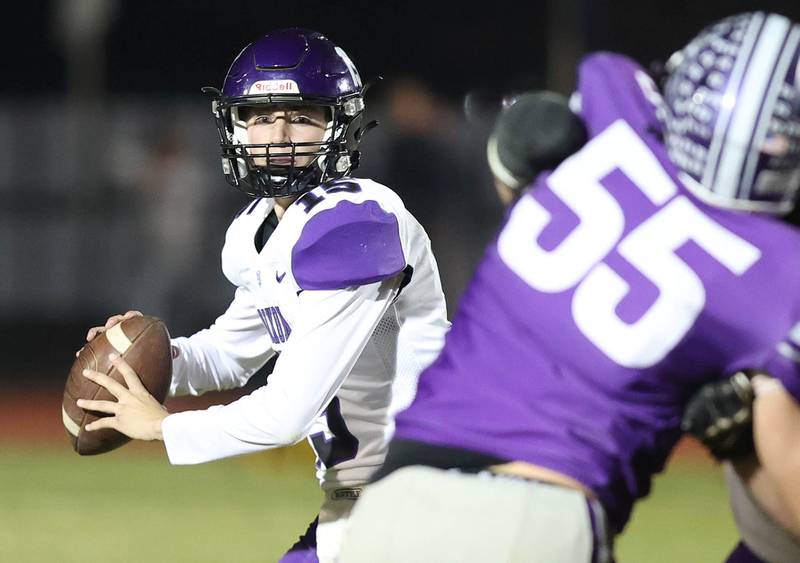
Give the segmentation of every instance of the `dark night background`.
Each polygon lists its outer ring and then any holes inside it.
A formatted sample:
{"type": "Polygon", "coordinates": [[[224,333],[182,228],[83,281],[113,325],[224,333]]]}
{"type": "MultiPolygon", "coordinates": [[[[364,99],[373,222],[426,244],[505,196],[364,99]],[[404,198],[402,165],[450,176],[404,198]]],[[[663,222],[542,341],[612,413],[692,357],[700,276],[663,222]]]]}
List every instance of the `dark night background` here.
{"type": "MultiPolygon", "coordinates": [[[[196,95],[201,85],[220,84],[229,63],[245,44],[271,28],[300,25],[321,31],[347,49],[363,76],[413,74],[455,101],[470,88],[507,84],[520,76],[544,77],[548,41],[558,41],[560,30],[548,28],[548,19],[556,9],[567,14],[563,21],[582,33],[586,50],[608,49],[624,52],[644,63],[670,54],[708,22],[739,11],[758,9],[775,11],[796,19],[800,18],[800,3],[793,1],[650,1],[568,0],[561,2],[414,2],[298,1],[292,2],[175,0],[170,2],[150,0],[124,0],[115,2],[106,46],[108,90],[113,94],[196,95]]],[[[66,90],[66,60],[54,37],[53,1],[36,0],[10,4],[4,11],[5,77],[0,92],[9,96],[54,95],[66,90]]]]}
{"type": "Polygon", "coordinates": [[[367,98],[369,107],[383,123],[367,141],[364,172],[398,191],[430,232],[452,310],[474,264],[501,217],[482,158],[489,119],[482,122],[464,118],[464,98],[489,105],[500,94],[527,88],[550,88],[569,93],[576,60],[585,52],[603,49],[626,53],[645,65],[666,58],[712,20],[744,10],[773,10],[800,21],[800,1],[645,1],[575,0],[540,2],[342,2],[38,0],[4,4],[0,34],[3,76],[0,86],[0,338],[2,342],[0,384],[61,382],[87,328],[124,309],[141,308],[166,319],[179,335],[201,328],[223,311],[232,292],[219,271],[219,250],[230,215],[246,201],[226,185],[217,166],[215,130],[200,86],[220,86],[230,62],[245,45],[270,29],[297,25],[322,31],[349,53],[364,79],[383,76],[367,98]],[[163,212],[168,205],[195,220],[176,235],[174,255],[157,254],[170,237],[163,212]],[[75,32],[86,21],[72,16],[87,6],[106,10],[103,32],[75,32]],[[162,267],[195,250],[181,273],[165,275],[162,267]],[[166,177],[184,191],[193,180],[199,185],[172,197],[166,177]]]}

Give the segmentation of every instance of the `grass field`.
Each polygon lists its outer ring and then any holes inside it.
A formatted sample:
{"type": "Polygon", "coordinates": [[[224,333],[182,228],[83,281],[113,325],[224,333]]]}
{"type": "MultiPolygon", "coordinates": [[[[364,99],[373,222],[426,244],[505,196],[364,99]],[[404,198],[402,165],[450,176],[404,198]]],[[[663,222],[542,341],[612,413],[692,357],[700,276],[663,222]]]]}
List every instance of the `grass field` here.
{"type": "MultiPolygon", "coordinates": [[[[33,448],[3,444],[0,459],[0,561],[33,562],[244,562],[275,561],[313,518],[320,499],[310,463],[300,463],[307,457],[297,452],[277,452],[192,467],[169,467],[158,447],[128,446],[117,452],[93,458],[80,458],[64,447],[33,448]]],[[[637,508],[632,523],[616,546],[620,563],[722,562],[735,537],[719,472],[707,465],[692,461],[674,463],[667,473],[656,481],[654,494],[637,508]]]]}
{"type": "Polygon", "coordinates": [[[310,464],[284,463],[281,455],[258,456],[193,467],[171,467],[155,449],[138,447],[92,458],[79,458],[66,447],[61,449],[2,446],[0,468],[0,562],[162,562],[182,561],[205,562],[255,562],[274,561],[287,549],[315,515],[321,499],[310,464]]]}
{"type": "MultiPolygon", "coordinates": [[[[0,427],[7,433],[0,436],[0,562],[158,563],[163,562],[275,562],[314,518],[321,499],[306,445],[197,466],[170,467],[160,444],[131,444],[109,454],[82,459],[71,451],[60,421],[60,395],[48,395],[36,409],[30,393],[15,395],[7,391],[0,399],[0,427]],[[11,405],[27,407],[27,416],[14,415],[11,405]]],[[[736,540],[720,471],[694,448],[683,447],[665,473],[656,479],[653,494],[637,506],[630,524],[616,545],[619,563],[714,563],[722,561],[736,540]]]]}
{"type": "Polygon", "coordinates": [[[653,493],[636,505],[631,521],[616,545],[618,561],[622,563],[717,563],[723,562],[738,540],[729,506],[721,469],[705,459],[699,459],[693,453],[688,456],[679,456],[668,466],[667,470],[655,479],[653,493]]]}

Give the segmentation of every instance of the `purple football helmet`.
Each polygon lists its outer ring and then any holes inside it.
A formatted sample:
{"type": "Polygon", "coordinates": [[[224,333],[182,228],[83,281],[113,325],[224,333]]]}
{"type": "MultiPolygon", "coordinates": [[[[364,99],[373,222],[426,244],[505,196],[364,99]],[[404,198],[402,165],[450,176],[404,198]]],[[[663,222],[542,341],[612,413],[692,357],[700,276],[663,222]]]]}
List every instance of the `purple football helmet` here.
{"type": "Polygon", "coordinates": [[[363,132],[359,127],[364,107],[362,82],[356,68],[344,51],[318,32],[297,28],[275,30],[245,47],[233,62],[226,76],[221,92],[212,88],[203,89],[214,94],[212,105],[221,141],[223,173],[230,184],[253,196],[264,197],[283,197],[301,194],[328,180],[342,177],[357,167],[359,158],[358,145],[363,132]],[[326,109],[327,124],[324,138],[321,142],[249,144],[245,123],[240,119],[239,111],[244,106],[266,105],[320,105],[326,109]],[[312,162],[304,166],[295,166],[295,157],[313,156],[312,162]],[[255,161],[254,154],[259,154],[259,165],[255,161]]]}
{"type": "Polygon", "coordinates": [[[780,214],[790,212],[795,204],[800,186],[800,73],[798,67],[800,48],[800,26],[780,15],[756,12],[740,14],[723,19],[706,28],[682,50],[674,54],[667,63],[668,78],[663,89],[666,106],[666,143],[671,159],[683,171],[687,186],[706,202],[723,207],[780,214]]]}

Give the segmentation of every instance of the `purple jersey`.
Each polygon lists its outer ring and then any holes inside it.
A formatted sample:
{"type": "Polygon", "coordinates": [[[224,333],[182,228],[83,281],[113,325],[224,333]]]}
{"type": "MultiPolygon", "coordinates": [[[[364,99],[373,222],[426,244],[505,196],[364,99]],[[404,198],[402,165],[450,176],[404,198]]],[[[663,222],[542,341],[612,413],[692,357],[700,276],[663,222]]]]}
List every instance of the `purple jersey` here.
{"type": "Polygon", "coordinates": [[[762,368],[779,377],[793,396],[800,398],[800,231],[768,216],[728,211],[706,205],[694,196],[688,181],[669,160],[661,140],[661,100],[651,79],[633,62],[619,55],[600,53],[589,57],[580,65],[578,101],[591,138],[587,145],[534,185],[509,212],[504,227],[486,253],[464,295],[441,356],[421,377],[416,401],[397,420],[396,437],[478,451],[509,460],[520,460],[548,467],[577,479],[599,495],[617,532],[626,524],[634,500],[649,493],[651,475],[661,470],[680,435],[679,423],[685,402],[700,386],[744,368],[762,368]]]}

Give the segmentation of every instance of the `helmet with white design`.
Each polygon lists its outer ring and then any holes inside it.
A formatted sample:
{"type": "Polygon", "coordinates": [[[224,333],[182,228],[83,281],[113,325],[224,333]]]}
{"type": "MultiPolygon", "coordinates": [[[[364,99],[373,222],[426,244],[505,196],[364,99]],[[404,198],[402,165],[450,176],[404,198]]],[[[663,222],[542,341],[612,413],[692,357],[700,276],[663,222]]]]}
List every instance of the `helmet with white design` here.
{"type": "Polygon", "coordinates": [[[723,207],[780,214],[790,212],[795,204],[800,186],[800,73],[798,66],[800,51],[800,26],[780,15],[753,11],[729,17],[708,26],[684,48],[673,55],[666,64],[668,76],[663,90],[667,108],[665,140],[671,159],[683,171],[686,185],[706,202],[723,207]]]}
{"type": "Polygon", "coordinates": [[[342,177],[357,167],[359,156],[358,146],[363,130],[359,129],[364,107],[362,82],[356,68],[343,50],[320,33],[299,27],[274,31],[245,47],[233,62],[226,76],[221,92],[210,87],[203,90],[214,95],[212,106],[220,137],[223,173],[230,184],[253,196],[266,197],[283,197],[301,194],[328,180],[342,177]],[[310,105],[324,107],[327,121],[323,139],[317,142],[286,142],[263,144],[250,143],[245,122],[239,114],[243,107],[293,107],[310,105]]]}

